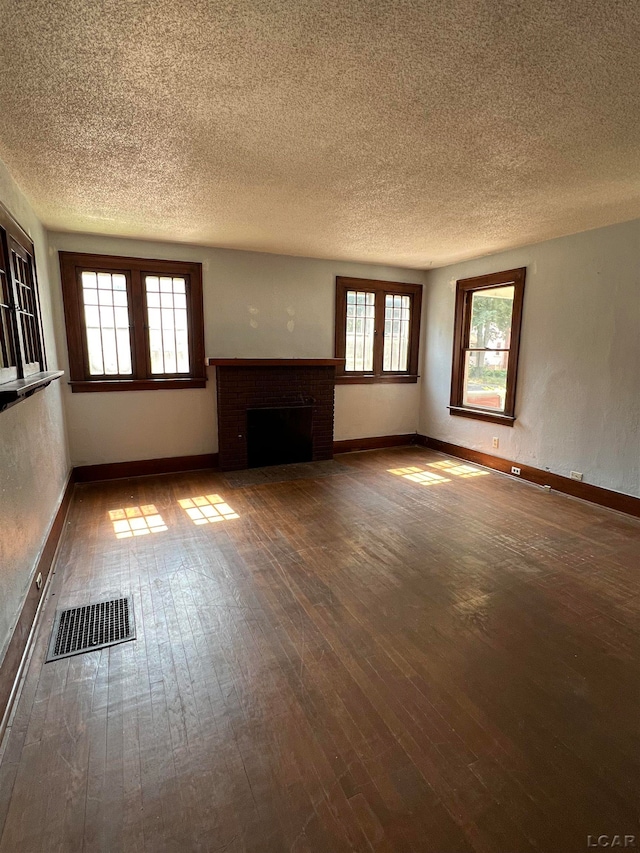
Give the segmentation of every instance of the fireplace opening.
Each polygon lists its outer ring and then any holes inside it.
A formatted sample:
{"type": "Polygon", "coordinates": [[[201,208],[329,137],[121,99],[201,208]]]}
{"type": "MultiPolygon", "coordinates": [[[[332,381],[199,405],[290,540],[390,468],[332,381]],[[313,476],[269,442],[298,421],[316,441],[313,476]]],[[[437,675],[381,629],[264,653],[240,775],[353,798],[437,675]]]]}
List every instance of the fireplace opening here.
{"type": "Polygon", "coordinates": [[[313,457],[313,447],[312,424],[313,410],[312,406],[287,406],[279,407],[251,408],[247,410],[247,440],[248,464],[250,468],[292,463],[311,461],[313,457]]]}

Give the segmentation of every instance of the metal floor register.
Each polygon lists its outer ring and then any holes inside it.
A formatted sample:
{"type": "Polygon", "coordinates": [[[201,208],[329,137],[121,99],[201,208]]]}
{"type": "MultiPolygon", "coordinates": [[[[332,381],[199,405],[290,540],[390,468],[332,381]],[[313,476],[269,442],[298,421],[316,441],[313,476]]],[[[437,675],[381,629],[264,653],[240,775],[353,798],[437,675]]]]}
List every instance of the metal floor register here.
{"type": "Polygon", "coordinates": [[[135,623],[132,599],[128,596],[76,607],[61,609],[57,611],[50,640],[46,662],[48,662],[114,645],[135,639],[135,623]]]}

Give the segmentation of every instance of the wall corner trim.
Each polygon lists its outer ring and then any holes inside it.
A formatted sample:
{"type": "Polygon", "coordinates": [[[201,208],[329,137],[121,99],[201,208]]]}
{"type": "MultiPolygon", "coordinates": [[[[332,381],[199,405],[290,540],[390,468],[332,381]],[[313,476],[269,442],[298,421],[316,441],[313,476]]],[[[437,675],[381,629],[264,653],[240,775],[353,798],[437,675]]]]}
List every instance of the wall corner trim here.
{"type": "Polygon", "coordinates": [[[29,589],[0,667],[0,743],[8,722],[35,631],[48,588],[50,572],[55,560],[75,488],[75,471],[71,469],[62,496],[35,567],[29,589]],[[40,589],[36,588],[35,580],[39,572],[42,576],[42,583],[40,589]]]}
{"type": "Polygon", "coordinates": [[[583,482],[571,480],[570,478],[510,460],[450,443],[434,438],[418,434],[417,441],[419,445],[511,475],[511,465],[519,466],[521,473],[518,478],[541,486],[546,485],[559,492],[611,509],[640,518],[640,498],[583,482]]]}

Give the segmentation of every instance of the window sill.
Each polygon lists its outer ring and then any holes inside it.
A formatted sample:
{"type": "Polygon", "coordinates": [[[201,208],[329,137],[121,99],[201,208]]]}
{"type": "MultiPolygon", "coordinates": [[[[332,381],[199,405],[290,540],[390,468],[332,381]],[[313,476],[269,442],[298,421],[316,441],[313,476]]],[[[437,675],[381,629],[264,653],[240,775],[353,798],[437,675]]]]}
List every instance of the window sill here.
{"type": "Polygon", "coordinates": [[[34,374],[25,378],[4,383],[0,387],[0,412],[31,396],[38,391],[42,390],[52,383],[51,382],[58,379],[64,375],[63,371],[48,371],[34,374]]]}
{"type": "Polygon", "coordinates": [[[418,379],[418,375],[401,374],[381,375],[363,375],[336,375],[335,384],[372,384],[377,383],[381,384],[400,383],[417,383],[418,379]]]}
{"type": "Polygon", "coordinates": [[[128,391],[161,390],[172,390],[190,388],[206,388],[206,378],[180,378],[164,379],[103,380],[73,380],[69,382],[73,393],[117,392],[128,391]]]}
{"type": "Polygon", "coordinates": [[[462,407],[449,406],[450,415],[470,418],[507,426],[512,427],[517,419],[513,416],[481,410],[462,407]]]}

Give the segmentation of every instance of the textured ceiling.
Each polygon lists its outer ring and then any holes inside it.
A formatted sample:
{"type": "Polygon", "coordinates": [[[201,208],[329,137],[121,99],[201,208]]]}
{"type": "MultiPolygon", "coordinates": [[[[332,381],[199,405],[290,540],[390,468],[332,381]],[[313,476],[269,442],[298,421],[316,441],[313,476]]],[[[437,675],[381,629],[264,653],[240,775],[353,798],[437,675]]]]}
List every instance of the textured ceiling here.
{"type": "Polygon", "coordinates": [[[256,250],[427,267],[640,216],[640,4],[635,0],[267,0],[0,0],[0,155],[48,228],[197,243],[256,250]]]}

